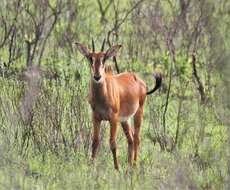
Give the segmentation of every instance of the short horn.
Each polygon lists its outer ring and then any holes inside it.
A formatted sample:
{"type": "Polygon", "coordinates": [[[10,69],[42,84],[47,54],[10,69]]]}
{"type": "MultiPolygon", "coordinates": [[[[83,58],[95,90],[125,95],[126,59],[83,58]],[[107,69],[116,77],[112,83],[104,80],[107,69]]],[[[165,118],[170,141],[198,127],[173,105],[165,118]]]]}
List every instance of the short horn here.
{"type": "Polygon", "coordinates": [[[101,49],[101,52],[105,51],[104,50],[105,42],[105,38],[104,38],[101,49]]]}
{"type": "Polygon", "coordinates": [[[92,49],[94,53],[95,51],[94,39],[92,37],[92,49]]]}

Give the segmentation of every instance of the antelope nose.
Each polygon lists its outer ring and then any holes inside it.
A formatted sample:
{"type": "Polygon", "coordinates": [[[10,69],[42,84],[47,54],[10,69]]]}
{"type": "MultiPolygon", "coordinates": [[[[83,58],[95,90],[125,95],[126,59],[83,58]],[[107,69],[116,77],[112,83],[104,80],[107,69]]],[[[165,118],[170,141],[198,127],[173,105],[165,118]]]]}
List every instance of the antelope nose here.
{"type": "Polygon", "coordinates": [[[101,77],[102,76],[94,76],[94,79],[97,81],[99,81],[101,77]]]}

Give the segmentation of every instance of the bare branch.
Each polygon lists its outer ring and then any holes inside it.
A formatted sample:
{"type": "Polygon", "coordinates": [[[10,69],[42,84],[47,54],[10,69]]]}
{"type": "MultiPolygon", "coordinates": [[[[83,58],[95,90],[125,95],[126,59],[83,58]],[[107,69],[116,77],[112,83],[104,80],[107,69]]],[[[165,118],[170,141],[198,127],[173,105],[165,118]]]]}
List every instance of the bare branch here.
{"type": "MultiPolygon", "coordinates": [[[[119,21],[118,18],[118,12],[114,9],[116,19],[115,20],[114,25],[112,29],[108,31],[107,36],[107,42],[110,48],[112,45],[110,39],[111,34],[113,34],[114,33],[118,39],[118,31],[119,29],[126,20],[131,13],[143,2],[144,2],[144,0],[140,0],[134,4],[126,13],[124,17],[119,21]]],[[[117,63],[116,57],[114,55],[113,60],[114,61],[117,73],[121,72],[120,71],[117,63]]]]}
{"type": "Polygon", "coordinates": [[[0,43],[0,48],[2,48],[5,44],[7,40],[12,32],[15,26],[16,21],[17,23],[17,18],[19,13],[19,9],[21,4],[21,0],[18,0],[16,4],[15,12],[16,12],[12,22],[9,27],[7,27],[7,23],[4,17],[1,14],[1,20],[4,27],[4,35],[3,39],[0,43]]]}
{"type": "MultiPolygon", "coordinates": [[[[44,51],[46,44],[47,41],[51,33],[54,28],[55,24],[56,25],[58,18],[59,14],[60,16],[61,11],[60,7],[59,8],[57,3],[56,8],[53,8],[50,3],[49,1],[48,3],[48,7],[51,9],[52,13],[48,18],[51,18],[49,17],[53,16],[53,20],[49,29],[48,30],[48,31],[45,37],[44,36],[44,40],[38,56],[37,63],[39,65],[40,65],[42,56],[43,56],[44,51]]],[[[61,2],[60,0],[59,3],[61,2]]],[[[62,5],[58,5],[60,6],[62,5]]]]}
{"type": "Polygon", "coordinates": [[[4,36],[2,42],[0,44],[0,48],[1,48],[5,45],[6,39],[7,41],[9,34],[10,36],[10,32],[8,31],[7,30],[7,25],[5,19],[3,17],[2,15],[1,20],[4,27],[4,36]]]}
{"type": "Polygon", "coordinates": [[[107,21],[105,17],[105,15],[107,12],[109,8],[113,2],[115,0],[110,0],[106,6],[104,7],[106,8],[103,8],[101,0],[97,0],[98,6],[99,6],[99,10],[101,15],[101,23],[105,23],[107,21]]]}
{"type": "Polygon", "coordinates": [[[128,17],[139,5],[145,1],[146,0],[140,0],[134,4],[126,13],[124,17],[119,21],[115,27],[117,27],[113,30],[118,30],[123,23],[125,22],[128,17]]]}

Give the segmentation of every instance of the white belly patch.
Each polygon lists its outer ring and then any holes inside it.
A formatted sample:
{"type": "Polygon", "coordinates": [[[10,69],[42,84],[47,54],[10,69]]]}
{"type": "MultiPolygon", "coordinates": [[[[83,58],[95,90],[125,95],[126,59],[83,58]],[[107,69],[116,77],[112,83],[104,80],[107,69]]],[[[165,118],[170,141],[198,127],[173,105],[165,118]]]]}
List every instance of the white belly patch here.
{"type": "Polygon", "coordinates": [[[124,122],[129,120],[129,118],[133,117],[135,113],[131,114],[133,115],[125,116],[120,116],[119,118],[120,122],[124,122]]]}
{"type": "Polygon", "coordinates": [[[119,121],[122,122],[128,121],[129,119],[130,118],[134,116],[137,110],[139,105],[138,106],[138,102],[135,106],[134,104],[134,110],[133,108],[134,112],[128,115],[120,115],[119,117],[119,121]]]}

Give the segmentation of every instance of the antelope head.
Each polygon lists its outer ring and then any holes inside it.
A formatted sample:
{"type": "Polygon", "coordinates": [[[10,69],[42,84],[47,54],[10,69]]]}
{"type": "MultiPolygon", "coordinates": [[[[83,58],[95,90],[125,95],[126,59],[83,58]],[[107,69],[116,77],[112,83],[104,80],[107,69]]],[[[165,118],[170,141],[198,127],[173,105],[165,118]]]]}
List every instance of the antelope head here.
{"type": "Polygon", "coordinates": [[[105,62],[111,57],[116,56],[116,55],[118,51],[121,47],[121,45],[116,45],[111,47],[106,51],[104,51],[105,42],[105,38],[102,44],[100,52],[95,52],[95,46],[93,38],[92,40],[92,51],[90,51],[87,47],[82,44],[78,43],[76,43],[76,45],[80,52],[86,57],[90,64],[91,75],[94,82],[98,83],[102,82],[104,77],[105,71],[105,62]]]}

